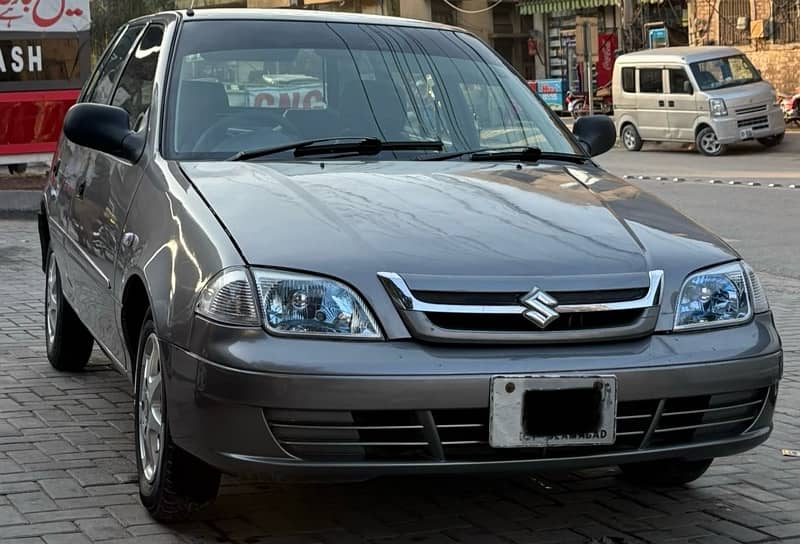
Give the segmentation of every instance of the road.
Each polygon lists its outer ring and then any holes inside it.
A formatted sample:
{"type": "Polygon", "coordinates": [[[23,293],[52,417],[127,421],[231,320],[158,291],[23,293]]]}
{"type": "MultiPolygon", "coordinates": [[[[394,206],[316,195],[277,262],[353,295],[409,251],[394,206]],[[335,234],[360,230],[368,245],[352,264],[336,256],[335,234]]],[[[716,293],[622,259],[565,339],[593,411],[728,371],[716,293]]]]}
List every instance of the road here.
{"type": "MultiPolygon", "coordinates": [[[[34,221],[0,218],[0,490],[0,541],[4,544],[40,544],[201,542],[269,544],[388,543],[452,544],[457,543],[569,543],[622,544],[676,542],[723,544],[746,542],[800,543],[800,459],[780,456],[779,448],[800,448],[800,244],[798,212],[800,190],[645,180],[636,182],[719,232],[759,270],[771,301],[786,348],[786,376],[782,384],[775,430],[769,442],[746,454],[718,460],[704,477],[688,486],[651,490],[635,487],[616,478],[616,469],[493,477],[407,477],[344,485],[278,485],[226,477],[219,502],[193,521],[168,527],[153,522],[139,505],[135,480],[130,387],[98,352],[86,371],[71,375],[54,372],[45,359],[42,310],[43,276],[40,269],[34,221]]],[[[601,160],[617,171],[632,164],[628,157],[647,157],[638,167],[705,161],[690,154],[652,152],[635,155],[613,152],[601,160]]],[[[759,163],[743,156],[737,161],[759,163]]]]}

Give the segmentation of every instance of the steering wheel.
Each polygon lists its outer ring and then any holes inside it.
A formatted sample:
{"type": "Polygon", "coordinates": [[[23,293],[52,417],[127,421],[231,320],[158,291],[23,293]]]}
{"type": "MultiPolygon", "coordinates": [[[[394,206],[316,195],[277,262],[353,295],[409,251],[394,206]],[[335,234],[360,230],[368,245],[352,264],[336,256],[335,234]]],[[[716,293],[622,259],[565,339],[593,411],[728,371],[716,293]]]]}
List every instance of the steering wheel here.
{"type": "MultiPolygon", "coordinates": [[[[202,133],[193,147],[193,152],[201,152],[211,150],[221,143],[228,137],[227,131],[232,128],[255,128],[266,129],[268,126],[264,118],[259,110],[259,115],[232,114],[224,116],[213,123],[202,133]]],[[[274,126],[283,128],[288,132],[295,134],[300,134],[300,129],[292,122],[282,115],[269,112],[269,117],[273,118],[275,122],[274,126]]]]}

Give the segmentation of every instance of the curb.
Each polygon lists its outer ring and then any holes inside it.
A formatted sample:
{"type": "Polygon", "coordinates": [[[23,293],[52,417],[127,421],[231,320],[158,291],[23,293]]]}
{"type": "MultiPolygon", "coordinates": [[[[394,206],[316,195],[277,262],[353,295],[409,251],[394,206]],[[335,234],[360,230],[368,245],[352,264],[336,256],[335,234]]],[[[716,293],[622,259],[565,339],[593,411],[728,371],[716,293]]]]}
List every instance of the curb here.
{"type": "Polygon", "coordinates": [[[744,179],[735,180],[731,179],[711,178],[690,178],[665,176],[633,175],[627,175],[620,176],[625,180],[630,181],[648,181],[652,180],[657,181],[687,182],[700,183],[707,183],[717,185],[740,185],[752,187],[776,188],[795,189],[800,189],[800,183],[796,182],[790,183],[774,183],[763,181],[762,182],[744,179]]]}
{"type": "Polygon", "coordinates": [[[42,193],[37,190],[0,190],[0,212],[34,212],[38,211],[42,193]]]}

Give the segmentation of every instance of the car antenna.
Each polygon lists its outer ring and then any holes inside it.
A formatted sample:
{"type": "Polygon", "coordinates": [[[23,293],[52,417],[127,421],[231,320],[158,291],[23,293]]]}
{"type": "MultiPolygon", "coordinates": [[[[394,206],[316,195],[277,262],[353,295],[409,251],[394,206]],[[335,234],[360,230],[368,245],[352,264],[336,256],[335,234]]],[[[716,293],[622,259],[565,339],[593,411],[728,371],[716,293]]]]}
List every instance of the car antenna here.
{"type": "Polygon", "coordinates": [[[187,11],[187,16],[194,16],[194,8],[195,0],[192,0],[190,5],[187,11]]]}

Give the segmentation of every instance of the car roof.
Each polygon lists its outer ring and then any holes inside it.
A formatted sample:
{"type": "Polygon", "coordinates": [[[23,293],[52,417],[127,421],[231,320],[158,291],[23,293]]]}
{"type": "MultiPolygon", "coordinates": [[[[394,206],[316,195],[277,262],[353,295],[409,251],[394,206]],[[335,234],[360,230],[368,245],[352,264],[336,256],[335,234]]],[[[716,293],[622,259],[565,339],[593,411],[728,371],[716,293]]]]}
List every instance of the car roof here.
{"type": "Polygon", "coordinates": [[[700,46],[698,47],[673,47],[650,49],[626,54],[618,57],[617,62],[640,62],[650,60],[654,62],[694,62],[729,56],[742,55],[741,51],[733,47],[715,46],[700,46]]]}
{"type": "MultiPolygon", "coordinates": [[[[184,21],[199,20],[257,20],[318,22],[364,24],[426,28],[464,32],[464,29],[443,24],[413,19],[390,16],[296,9],[227,8],[196,8],[192,10],[180,10],[167,13],[177,13],[184,21]]],[[[140,19],[148,19],[162,14],[154,14],[140,19]]]]}

